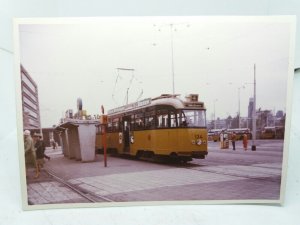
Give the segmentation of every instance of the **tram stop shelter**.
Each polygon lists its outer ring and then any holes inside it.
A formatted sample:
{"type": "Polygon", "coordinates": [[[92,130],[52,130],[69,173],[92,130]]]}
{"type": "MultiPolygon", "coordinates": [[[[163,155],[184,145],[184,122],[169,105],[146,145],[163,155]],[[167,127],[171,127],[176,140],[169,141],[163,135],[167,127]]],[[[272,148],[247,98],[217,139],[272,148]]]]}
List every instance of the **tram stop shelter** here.
{"type": "Polygon", "coordinates": [[[59,132],[61,137],[62,143],[62,149],[64,156],[70,159],[74,159],[79,161],[86,162],[95,161],[95,148],[96,130],[96,126],[100,122],[97,120],[83,120],[67,118],[59,125],[55,127],[55,131],[59,132]]]}

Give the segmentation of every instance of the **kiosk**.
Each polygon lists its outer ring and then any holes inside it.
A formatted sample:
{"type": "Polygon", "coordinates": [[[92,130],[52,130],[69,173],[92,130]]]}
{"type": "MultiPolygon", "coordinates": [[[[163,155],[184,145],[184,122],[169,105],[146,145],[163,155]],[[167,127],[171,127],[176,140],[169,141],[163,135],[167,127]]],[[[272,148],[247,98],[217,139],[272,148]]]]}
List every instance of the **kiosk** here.
{"type": "Polygon", "coordinates": [[[64,156],[69,158],[84,162],[95,161],[95,146],[96,130],[96,126],[100,122],[97,120],[81,120],[69,118],[65,118],[62,123],[55,128],[58,132],[59,130],[63,141],[63,147],[62,145],[64,156]]]}
{"type": "Polygon", "coordinates": [[[227,133],[223,131],[220,133],[220,148],[223,149],[228,149],[229,147],[229,138],[228,133],[227,133]]]}

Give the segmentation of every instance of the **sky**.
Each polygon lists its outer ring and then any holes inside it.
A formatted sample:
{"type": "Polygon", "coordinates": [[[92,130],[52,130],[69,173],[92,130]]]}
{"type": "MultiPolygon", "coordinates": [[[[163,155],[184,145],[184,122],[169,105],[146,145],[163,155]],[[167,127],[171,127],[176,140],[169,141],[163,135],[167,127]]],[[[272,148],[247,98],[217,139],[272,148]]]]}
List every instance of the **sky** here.
{"type": "Polygon", "coordinates": [[[123,18],[107,18],[80,20],[65,20],[61,22],[45,23],[40,21],[20,24],[19,28],[20,50],[20,59],[21,63],[38,85],[40,110],[42,127],[49,127],[58,123],[66,110],[70,109],[77,110],[77,98],[82,98],[83,108],[91,115],[100,114],[101,105],[107,110],[132,102],[173,92],[172,85],[172,58],[173,60],[175,93],[180,94],[182,98],[189,94],[199,94],[199,100],[205,103],[207,110],[207,119],[211,120],[214,111],[219,118],[233,117],[237,115],[239,102],[241,116],[247,116],[249,100],[253,95],[254,63],[256,67],[257,108],[273,110],[286,110],[286,98],[290,48],[290,28],[288,23],[276,20],[258,20],[238,18],[220,18],[176,17],[154,18],[149,17],[123,18]]]}

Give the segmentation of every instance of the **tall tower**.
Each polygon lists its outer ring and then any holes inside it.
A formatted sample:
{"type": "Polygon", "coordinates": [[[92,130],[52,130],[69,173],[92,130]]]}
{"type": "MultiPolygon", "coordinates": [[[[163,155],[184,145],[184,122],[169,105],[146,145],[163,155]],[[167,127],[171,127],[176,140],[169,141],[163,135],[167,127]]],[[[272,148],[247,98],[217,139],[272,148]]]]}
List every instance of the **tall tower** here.
{"type": "Polygon", "coordinates": [[[254,99],[252,96],[250,99],[249,97],[248,111],[247,126],[249,128],[252,130],[252,115],[254,103],[254,99]]]}

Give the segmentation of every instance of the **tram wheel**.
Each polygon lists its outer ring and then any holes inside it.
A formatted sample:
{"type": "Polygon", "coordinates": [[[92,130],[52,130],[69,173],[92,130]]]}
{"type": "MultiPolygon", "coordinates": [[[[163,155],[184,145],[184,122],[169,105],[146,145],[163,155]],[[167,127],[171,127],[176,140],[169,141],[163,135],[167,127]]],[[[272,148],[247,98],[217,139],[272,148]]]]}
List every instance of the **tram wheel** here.
{"type": "Polygon", "coordinates": [[[140,159],[143,155],[144,153],[143,152],[145,151],[140,150],[138,151],[137,152],[135,156],[136,159],[140,159]]]}
{"type": "Polygon", "coordinates": [[[180,160],[181,163],[185,164],[190,161],[192,161],[192,158],[190,157],[181,157],[180,160]]]}

